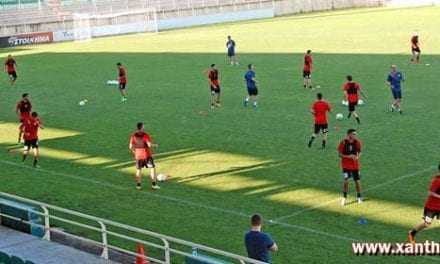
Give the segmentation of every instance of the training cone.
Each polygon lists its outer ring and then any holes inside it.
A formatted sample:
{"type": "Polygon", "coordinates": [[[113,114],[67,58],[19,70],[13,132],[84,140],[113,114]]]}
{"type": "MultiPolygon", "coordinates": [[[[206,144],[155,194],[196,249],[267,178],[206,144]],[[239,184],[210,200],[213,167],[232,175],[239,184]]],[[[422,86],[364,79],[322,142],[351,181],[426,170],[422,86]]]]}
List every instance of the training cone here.
{"type": "Polygon", "coordinates": [[[357,222],[362,225],[366,225],[368,222],[368,220],[364,218],[362,218],[357,222]]]}
{"type": "Polygon", "coordinates": [[[146,257],[144,248],[143,244],[137,244],[137,253],[138,255],[136,257],[136,264],[150,264],[147,258],[146,257]]]}

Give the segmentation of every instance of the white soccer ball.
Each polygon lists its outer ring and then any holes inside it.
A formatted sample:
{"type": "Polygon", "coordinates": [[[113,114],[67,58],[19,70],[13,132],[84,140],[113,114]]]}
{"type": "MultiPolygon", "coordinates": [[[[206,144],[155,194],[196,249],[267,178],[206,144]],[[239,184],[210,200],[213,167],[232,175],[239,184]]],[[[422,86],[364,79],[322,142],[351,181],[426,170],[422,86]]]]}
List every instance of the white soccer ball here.
{"type": "Polygon", "coordinates": [[[364,103],[365,102],[361,99],[359,99],[358,103],[359,105],[363,105],[364,103]]]}
{"type": "Polygon", "coordinates": [[[342,103],[342,105],[347,106],[348,106],[348,101],[347,100],[343,100],[342,103]]]}
{"type": "Polygon", "coordinates": [[[157,179],[159,182],[163,182],[167,180],[168,178],[168,176],[164,174],[159,174],[157,175],[157,179]]]}
{"type": "Polygon", "coordinates": [[[80,101],[79,104],[81,106],[83,106],[87,103],[84,101],[80,101]]]}
{"type": "Polygon", "coordinates": [[[116,80],[108,80],[107,83],[107,85],[117,85],[120,83],[116,80]]]}
{"type": "Polygon", "coordinates": [[[338,113],[337,115],[336,113],[336,120],[342,120],[344,117],[342,113],[338,113]]]}

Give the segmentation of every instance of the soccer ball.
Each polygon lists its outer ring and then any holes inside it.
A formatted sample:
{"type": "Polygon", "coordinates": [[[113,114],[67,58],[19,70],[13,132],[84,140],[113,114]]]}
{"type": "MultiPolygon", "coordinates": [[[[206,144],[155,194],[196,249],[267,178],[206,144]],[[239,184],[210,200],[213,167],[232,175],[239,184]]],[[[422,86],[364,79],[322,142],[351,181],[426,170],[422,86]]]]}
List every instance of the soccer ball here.
{"type": "Polygon", "coordinates": [[[361,99],[359,99],[358,103],[359,105],[363,105],[364,103],[365,102],[361,99]]]}
{"type": "Polygon", "coordinates": [[[87,103],[84,101],[80,101],[79,104],[81,106],[83,106],[87,103]]]}
{"type": "Polygon", "coordinates": [[[120,83],[116,80],[108,80],[107,83],[107,85],[117,85],[120,83]]]}
{"type": "Polygon", "coordinates": [[[348,106],[348,101],[347,100],[343,100],[342,103],[342,105],[347,106],[348,106]]]}
{"type": "Polygon", "coordinates": [[[344,116],[343,115],[342,113],[338,113],[337,115],[336,113],[336,120],[342,120],[344,116]]]}
{"type": "Polygon", "coordinates": [[[164,182],[164,181],[168,180],[169,176],[168,178],[168,175],[162,174],[158,174],[157,176],[157,180],[160,182],[164,182]]]}

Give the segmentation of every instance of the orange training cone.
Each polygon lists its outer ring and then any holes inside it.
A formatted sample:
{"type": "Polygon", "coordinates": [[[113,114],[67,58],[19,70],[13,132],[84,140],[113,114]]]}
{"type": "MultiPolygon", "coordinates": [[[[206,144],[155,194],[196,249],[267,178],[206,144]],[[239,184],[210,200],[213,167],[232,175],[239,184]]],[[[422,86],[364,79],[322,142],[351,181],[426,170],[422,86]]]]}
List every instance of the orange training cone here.
{"type": "Polygon", "coordinates": [[[147,258],[146,258],[143,244],[139,244],[138,242],[137,247],[137,249],[136,264],[150,264],[147,258]]]}

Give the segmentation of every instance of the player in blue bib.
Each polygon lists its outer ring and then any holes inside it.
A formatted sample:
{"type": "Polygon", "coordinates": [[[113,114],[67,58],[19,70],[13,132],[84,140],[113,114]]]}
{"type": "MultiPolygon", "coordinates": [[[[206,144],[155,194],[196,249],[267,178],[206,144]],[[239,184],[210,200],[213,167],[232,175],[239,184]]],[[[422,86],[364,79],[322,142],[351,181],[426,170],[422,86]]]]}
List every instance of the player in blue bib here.
{"type": "Polygon", "coordinates": [[[391,71],[388,76],[387,81],[388,84],[391,90],[393,98],[394,99],[391,105],[391,111],[398,111],[401,115],[402,113],[401,107],[402,93],[402,87],[401,83],[404,81],[404,77],[402,73],[401,72],[397,70],[397,66],[396,65],[392,65],[391,67],[391,71]]]}
{"type": "Polygon", "coordinates": [[[244,105],[246,108],[250,100],[253,102],[253,108],[257,108],[258,91],[256,78],[255,69],[254,65],[250,64],[248,66],[248,70],[244,77],[246,82],[248,94],[245,99],[244,101],[244,105]]]}

